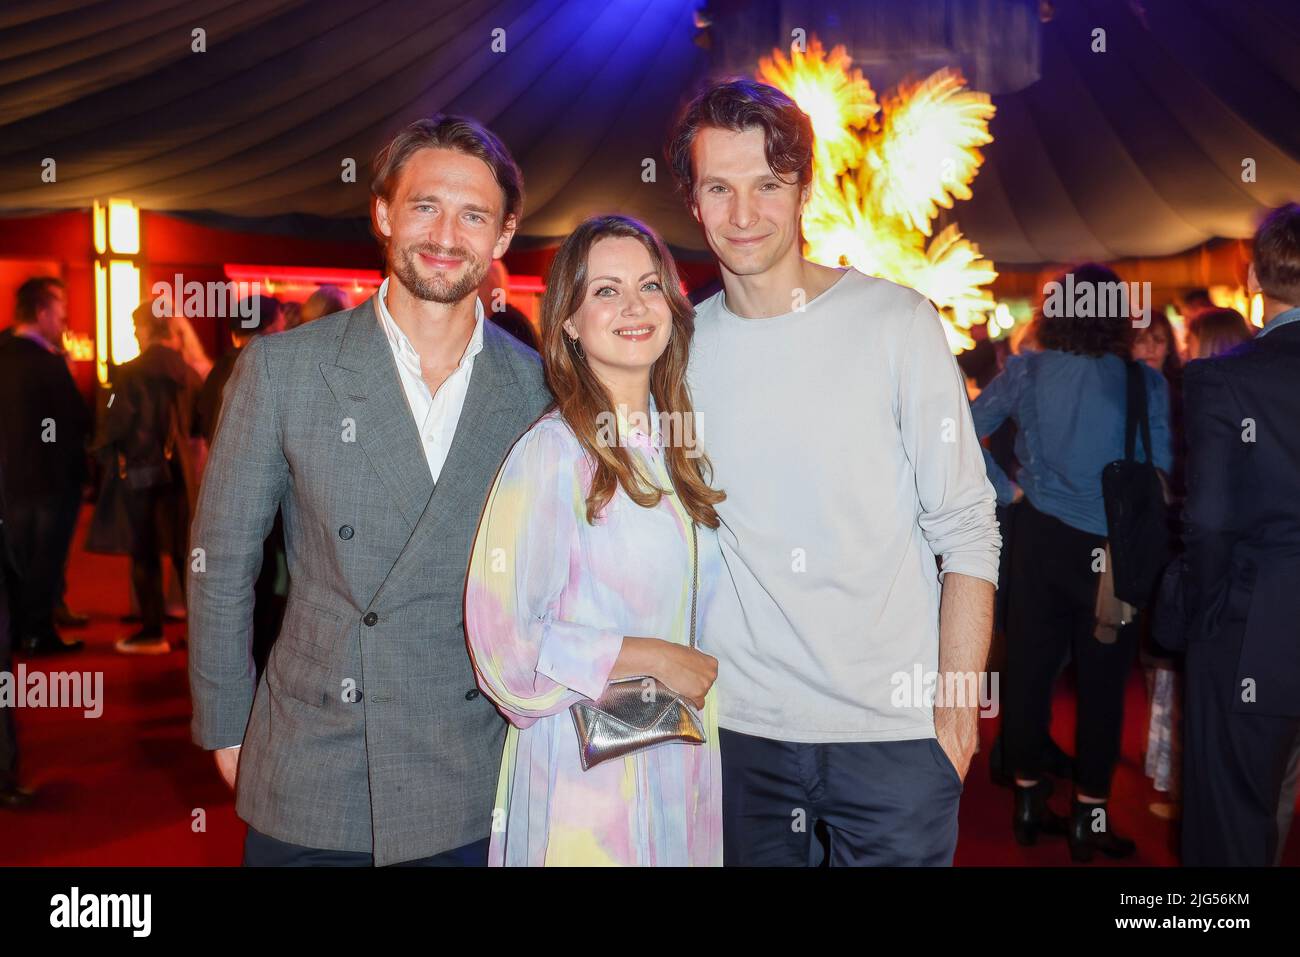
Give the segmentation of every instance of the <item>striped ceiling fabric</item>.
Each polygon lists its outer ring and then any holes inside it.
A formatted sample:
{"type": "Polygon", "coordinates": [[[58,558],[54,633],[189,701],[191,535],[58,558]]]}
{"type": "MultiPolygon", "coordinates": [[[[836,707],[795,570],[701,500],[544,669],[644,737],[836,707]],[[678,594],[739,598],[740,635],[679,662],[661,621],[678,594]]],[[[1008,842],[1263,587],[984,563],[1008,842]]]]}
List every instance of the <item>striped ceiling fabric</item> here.
{"type": "MultiPolygon", "coordinates": [[[[487,0],[136,0],[115,2],[31,1],[0,8],[0,212],[79,208],[110,196],[128,196],[142,208],[277,224],[273,228],[308,233],[314,217],[362,222],[367,214],[370,157],[405,122],[439,111],[472,114],[502,136],[524,171],[528,204],[518,246],[552,245],[589,214],[618,211],[646,219],[679,251],[703,255],[703,238],[674,193],[661,148],[673,115],[686,96],[737,60],[726,31],[743,21],[753,60],[786,42],[790,22],[806,22],[828,47],[841,42],[864,55],[885,30],[915,30],[919,10],[939,24],[1029,0],[927,0],[849,5],[825,2],[658,0],[487,0]],[[56,182],[41,181],[46,157],[56,162],[56,182]],[[353,184],[340,175],[348,158],[359,167],[353,184]],[[192,52],[195,29],[203,30],[207,52],[192,52]],[[653,182],[643,181],[646,159],[657,163],[653,182]]],[[[1050,20],[1037,24],[1030,85],[992,97],[998,109],[973,196],[950,214],[987,257],[1009,265],[1169,254],[1217,237],[1246,237],[1263,208],[1300,196],[1300,8],[1295,0],[1055,0],[1050,20]],[[1107,53],[1091,52],[1093,29],[1107,33],[1107,53]],[[1255,161],[1256,182],[1242,182],[1242,163],[1255,161]]],[[[916,59],[931,70],[941,43],[916,59]]]]}

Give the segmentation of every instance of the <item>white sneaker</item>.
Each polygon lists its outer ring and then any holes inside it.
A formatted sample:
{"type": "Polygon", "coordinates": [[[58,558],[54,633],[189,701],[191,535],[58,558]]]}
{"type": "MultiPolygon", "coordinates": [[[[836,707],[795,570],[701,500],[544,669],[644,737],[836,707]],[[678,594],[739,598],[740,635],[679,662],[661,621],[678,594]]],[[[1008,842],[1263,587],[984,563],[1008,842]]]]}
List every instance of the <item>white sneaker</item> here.
{"type": "Polygon", "coordinates": [[[145,636],[138,635],[116,641],[114,648],[119,653],[135,655],[162,655],[171,652],[171,646],[165,637],[159,636],[145,636]]]}

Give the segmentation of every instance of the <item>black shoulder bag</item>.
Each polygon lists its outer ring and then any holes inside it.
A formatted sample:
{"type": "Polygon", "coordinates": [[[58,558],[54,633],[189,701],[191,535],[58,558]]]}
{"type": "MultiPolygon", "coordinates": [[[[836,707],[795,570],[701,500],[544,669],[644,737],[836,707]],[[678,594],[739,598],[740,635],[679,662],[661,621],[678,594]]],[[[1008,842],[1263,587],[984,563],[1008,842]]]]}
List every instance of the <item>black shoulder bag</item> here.
{"type": "Polygon", "coordinates": [[[1172,556],[1163,484],[1152,460],[1152,446],[1143,371],[1138,362],[1128,361],[1127,366],[1127,398],[1124,458],[1107,464],[1102,472],[1102,486],[1110,546],[1115,596],[1140,609],[1150,604],[1158,579],[1172,556]],[[1140,426],[1146,462],[1138,462],[1135,456],[1135,439],[1140,426]]]}

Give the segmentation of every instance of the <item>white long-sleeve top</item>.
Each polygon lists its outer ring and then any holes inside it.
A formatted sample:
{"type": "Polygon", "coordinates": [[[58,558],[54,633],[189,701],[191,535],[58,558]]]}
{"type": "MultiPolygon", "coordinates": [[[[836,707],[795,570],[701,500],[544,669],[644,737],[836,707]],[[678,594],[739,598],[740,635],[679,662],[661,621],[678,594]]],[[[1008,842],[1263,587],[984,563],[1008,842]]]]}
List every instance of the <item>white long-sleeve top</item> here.
{"type": "Polygon", "coordinates": [[[689,374],[699,436],[713,466],[713,485],[722,490],[720,543],[727,570],[700,647],[719,658],[718,695],[721,726],[741,733],[794,742],[901,740],[934,736],[933,706],[914,690],[938,669],[941,574],[956,572],[996,583],[1000,542],[991,487],[973,426],[965,386],[934,307],[916,291],[849,269],[833,286],[797,312],[767,319],[745,319],[728,310],[722,291],[698,306],[689,374]]]}

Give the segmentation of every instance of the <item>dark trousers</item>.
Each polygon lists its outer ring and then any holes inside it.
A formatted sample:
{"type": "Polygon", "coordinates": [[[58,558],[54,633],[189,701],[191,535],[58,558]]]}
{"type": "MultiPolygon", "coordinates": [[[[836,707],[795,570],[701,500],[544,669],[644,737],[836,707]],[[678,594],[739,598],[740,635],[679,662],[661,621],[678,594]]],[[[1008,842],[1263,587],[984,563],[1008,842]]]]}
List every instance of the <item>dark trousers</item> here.
{"type": "Polygon", "coordinates": [[[12,550],[19,580],[10,587],[14,598],[13,627],[16,639],[35,639],[48,642],[55,638],[54,613],[61,599],[64,585],[64,568],[74,536],[80,501],[80,487],[75,487],[38,498],[10,500],[6,521],[7,537],[12,550]]]}
{"type": "MultiPolygon", "coordinates": [[[[280,841],[249,827],[246,839],[243,865],[248,867],[373,867],[373,855],[366,853],[311,848],[280,841]]],[[[484,839],[429,857],[403,862],[393,866],[404,867],[481,867],[487,864],[489,838],[484,839]]]]}
{"type": "Polygon", "coordinates": [[[1004,683],[1002,689],[1003,735],[1008,771],[1029,780],[1041,777],[1050,738],[1051,697],[1060,666],[1068,648],[1073,650],[1077,688],[1075,779],[1078,790],[1092,797],[1107,798],[1120,749],[1125,686],[1135,656],[1136,628],[1122,628],[1115,643],[1103,644],[1094,637],[1099,572],[1094,571],[1094,549],[1105,548],[1106,538],[1078,530],[1034,508],[1026,499],[1014,509],[1004,683]]]}
{"type": "Polygon", "coordinates": [[[1227,624],[1214,642],[1191,642],[1186,653],[1185,679],[1182,852],[1185,866],[1272,866],[1276,861],[1279,841],[1278,822],[1279,800],[1292,749],[1300,732],[1300,718],[1247,713],[1233,710],[1234,696],[1240,694],[1236,680],[1242,625],[1227,624]]]}
{"type": "MultiPolygon", "coordinates": [[[[0,522],[0,670],[13,674],[10,625],[11,621],[9,591],[12,584],[11,573],[6,560],[5,522],[0,522]]],[[[17,783],[18,758],[18,747],[13,708],[3,707],[0,711],[0,789],[11,787],[17,783]]]]}
{"type": "Polygon", "coordinates": [[[819,823],[827,830],[830,866],[951,866],[957,839],[957,809],[964,785],[936,739],[819,744],[791,743],[720,730],[723,791],[724,864],[728,866],[819,866],[825,854],[813,831],[819,823]]]}
{"type": "Polygon", "coordinates": [[[131,567],[132,582],[139,602],[143,632],[162,635],[164,602],[161,555],[164,550],[168,552],[183,590],[186,579],[188,507],[183,486],[174,483],[153,488],[127,491],[124,497],[128,519],[132,528],[131,567]]]}

